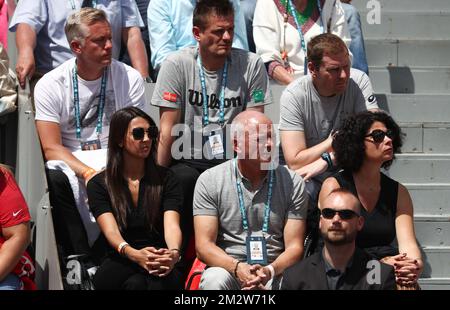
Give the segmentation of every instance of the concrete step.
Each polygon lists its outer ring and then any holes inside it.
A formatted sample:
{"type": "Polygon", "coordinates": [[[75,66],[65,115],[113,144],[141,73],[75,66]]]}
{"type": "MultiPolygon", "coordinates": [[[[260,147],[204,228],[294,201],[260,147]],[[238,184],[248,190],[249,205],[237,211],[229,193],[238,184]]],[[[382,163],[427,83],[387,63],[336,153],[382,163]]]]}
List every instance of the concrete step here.
{"type": "Polygon", "coordinates": [[[433,184],[423,183],[402,183],[408,190],[411,196],[414,206],[414,212],[418,217],[421,214],[440,216],[444,216],[450,214],[450,183],[433,184]]]}
{"type": "Polygon", "coordinates": [[[382,38],[365,38],[365,44],[367,59],[370,66],[386,66],[390,65],[399,66],[408,66],[412,67],[419,66],[450,66],[450,58],[448,56],[450,49],[450,40],[429,39],[425,40],[405,40],[401,39],[397,40],[386,40],[382,38]]]}
{"type": "MultiPolygon", "coordinates": [[[[380,5],[382,14],[385,11],[426,11],[428,12],[433,11],[437,12],[442,11],[450,11],[450,1],[446,0],[430,0],[426,1],[420,0],[377,0],[380,5]]],[[[369,8],[366,7],[371,3],[368,0],[364,1],[352,1],[352,5],[354,5],[362,15],[372,8],[372,6],[369,8]]]]}
{"type": "Polygon", "coordinates": [[[380,107],[390,113],[398,123],[425,123],[448,122],[450,121],[450,94],[388,94],[376,94],[377,100],[380,107]]]}
{"type": "Polygon", "coordinates": [[[450,67],[446,66],[438,67],[399,67],[395,66],[381,67],[369,67],[370,77],[375,91],[378,93],[415,94],[450,94],[450,67]]]}
{"type": "Polygon", "coordinates": [[[429,124],[425,123],[423,127],[423,149],[424,153],[450,153],[450,123],[441,123],[429,124]]]}
{"type": "Polygon", "coordinates": [[[420,280],[419,278],[419,283],[422,290],[450,290],[450,278],[421,278],[420,280]]]}
{"type": "Polygon", "coordinates": [[[423,250],[422,254],[425,262],[423,271],[421,277],[424,278],[450,278],[450,247],[423,247],[422,250],[423,250]]]}
{"type": "Polygon", "coordinates": [[[403,133],[405,134],[404,141],[402,148],[402,153],[423,153],[423,129],[421,123],[399,123],[403,133]]]}
{"type": "Polygon", "coordinates": [[[401,150],[405,153],[415,153],[438,154],[450,153],[450,123],[399,123],[405,135],[404,144],[401,150]]]}
{"type": "Polygon", "coordinates": [[[450,213],[446,215],[440,216],[421,215],[416,213],[414,217],[414,223],[416,236],[419,243],[421,247],[444,247],[442,246],[450,247],[450,213]]]}
{"type": "Polygon", "coordinates": [[[450,10],[444,10],[431,12],[427,11],[390,11],[382,10],[380,16],[380,24],[370,24],[370,15],[363,14],[361,21],[363,33],[366,39],[376,38],[393,39],[422,39],[426,40],[433,39],[450,39],[450,34],[448,30],[450,27],[450,10]]]}
{"type": "Polygon", "coordinates": [[[398,154],[397,159],[391,167],[389,173],[394,179],[402,183],[447,183],[450,179],[450,154],[410,154],[398,154]]]}

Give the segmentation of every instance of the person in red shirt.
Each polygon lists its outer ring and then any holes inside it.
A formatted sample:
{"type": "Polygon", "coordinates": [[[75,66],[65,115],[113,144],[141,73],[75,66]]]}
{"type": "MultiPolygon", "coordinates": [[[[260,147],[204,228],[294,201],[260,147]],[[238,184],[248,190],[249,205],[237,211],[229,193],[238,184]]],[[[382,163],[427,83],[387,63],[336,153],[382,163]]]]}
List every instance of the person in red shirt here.
{"type": "Polygon", "coordinates": [[[23,289],[24,285],[23,276],[28,276],[34,272],[34,268],[28,255],[23,255],[30,241],[30,216],[26,202],[22,194],[11,173],[4,167],[0,165],[0,290],[8,290],[23,289]]]}

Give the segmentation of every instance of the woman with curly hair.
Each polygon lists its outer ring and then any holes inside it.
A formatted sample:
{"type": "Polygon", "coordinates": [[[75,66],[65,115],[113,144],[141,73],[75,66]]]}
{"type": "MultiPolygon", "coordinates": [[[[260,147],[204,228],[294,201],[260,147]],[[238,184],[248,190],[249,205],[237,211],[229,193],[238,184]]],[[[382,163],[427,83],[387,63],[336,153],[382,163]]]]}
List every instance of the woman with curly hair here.
{"type": "Polygon", "coordinates": [[[181,289],[183,284],[180,272],[176,265],[181,256],[180,250],[182,239],[180,224],[180,209],[182,205],[182,197],[179,184],[174,174],[169,169],[156,165],[156,151],[158,131],[154,121],[143,111],[135,107],[128,107],[114,113],[111,119],[108,146],[108,158],[106,170],[95,176],[88,182],[87,189],[90,207],[102,232],[111,246],[109,254],[98,269],[93,280],[96,289],[154,290],[161,289],[181,289]]]}
{"type": "Polygon", "coordinates": [[[334,137],[332,145],[335,152],[336,161],[343,170],[325,180],[320,193],[319,202],[336,188],[346,188],[353,192],[359,199],[363,207],[362,215],[365,219],[365,225],[357,237],[357,246],[364,249],[378,259],[385,263],[394,266],[398,287],[417,288],[417,281],[423,266],[421,255],[415,236],[413,220],[413,207],[411,197],[405,186],[390,178],[380,171],[381,168],[387,168],[391,165],[402,145],[402,131],[392,118],[384,112],[363,112],[346,119],[341,127],[334,137]],[[398,249],[392,245],[396,238],[398,243],[398,249]]]}

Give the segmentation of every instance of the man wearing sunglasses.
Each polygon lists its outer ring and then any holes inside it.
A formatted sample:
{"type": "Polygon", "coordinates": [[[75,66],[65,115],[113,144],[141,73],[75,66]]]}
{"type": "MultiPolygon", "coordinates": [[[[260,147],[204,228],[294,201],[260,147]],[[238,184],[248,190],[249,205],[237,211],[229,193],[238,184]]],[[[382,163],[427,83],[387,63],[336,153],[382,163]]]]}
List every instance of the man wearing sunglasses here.
{"type": "Polygon", "coordinates": [[[112,34],[110,24],[104,11],[93,8],[83,8],[68,17],[65,29],[66,36],[75,57],[65,62],[55,69],[46,74],[40,79],[35,88],[36,126],[46,161],[50,194],[50,200],[52,204],[57,241],[63,248],[65,255],[89,253],[88,239],[91,246],[98,235],[98,226],[88,212],[83,194],[85,190],[84,185],[97,171],[106,165],[106,151],[108,141],[110,118],[116,110],[132,105],[143,109],[145,103],[144,92],[144,83],[138,71],[112,58],[112,34]]]}
{"type": "Polygon", "coordinates": [[[361,205],[358,199],[348,190],[339,188],[333,191],[320,202],[320,219],[319,226],[321,235],[324,241],[323,249],[288,269],[284,272],[281,289],[308,290],[392,290],[396,288],[394,271],[392,266],[381,263],[360,249],[356,248],[355,242],[357,233],[361,230],[364,224],[364,218],[360,216],[361,205]]]}

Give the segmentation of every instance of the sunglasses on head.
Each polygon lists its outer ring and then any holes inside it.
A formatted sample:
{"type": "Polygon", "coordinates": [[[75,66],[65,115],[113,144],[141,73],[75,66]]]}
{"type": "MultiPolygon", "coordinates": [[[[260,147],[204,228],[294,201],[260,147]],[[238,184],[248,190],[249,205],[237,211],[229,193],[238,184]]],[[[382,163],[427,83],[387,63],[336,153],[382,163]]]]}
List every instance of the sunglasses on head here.
{"type": "Polygon", "coordinates": [[[340,210],[335,210],[330,208],[326,208],[322,210],[321,211],[321,215],[326,219],[333,219],[336,213],[338,213],[340,218],[344,220],[349,220],[355,217],[359,217],[360,215],[357,213],[353,211],[348,209],[340,210]]]}
{"type": "Polygon", "coordinates": [[[372,137],[374,142],[376,143],[380,143],[384,140],[385,136],[387,136],[392,139],[393,135],[393,132],[390,130],[384,131],[379,129],[375,129],[377,130],[374,130],[369,134],[364,137],[372,137]]]}
{"type": "Polygon", "coordinates": [[[132,133],[133,139],[136,140],[142,140],[144,137],[145,133],[145,131],[150,139],[155,139],[158,135],[158,131],[157,127],[153,126],[149,127],[150,128],[145,129],[141,127],[133,128],[132,133]]]}

